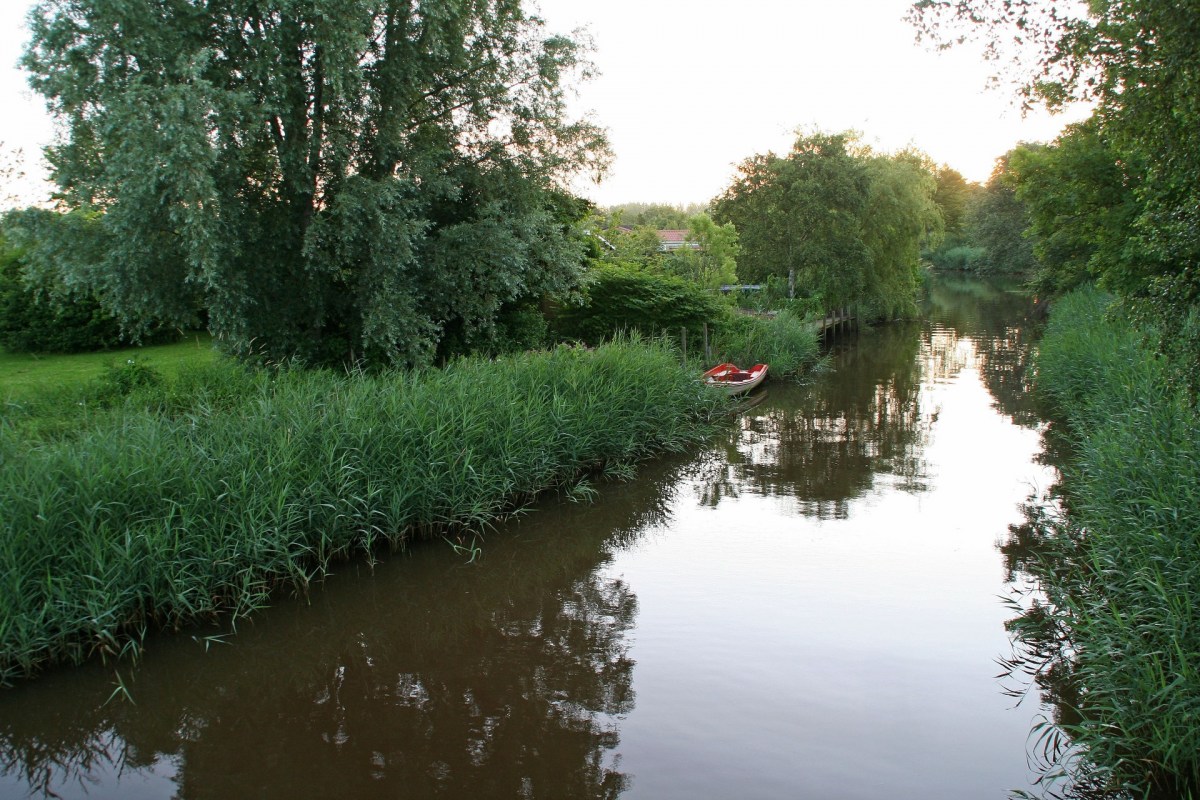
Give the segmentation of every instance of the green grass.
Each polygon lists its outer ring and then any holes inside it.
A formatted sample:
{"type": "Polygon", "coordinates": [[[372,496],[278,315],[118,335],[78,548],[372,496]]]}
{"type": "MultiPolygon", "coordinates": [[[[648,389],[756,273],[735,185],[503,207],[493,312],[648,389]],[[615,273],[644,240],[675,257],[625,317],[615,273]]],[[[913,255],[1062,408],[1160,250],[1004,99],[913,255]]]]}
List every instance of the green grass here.
{"type": "Polygon", "coordinates": [[[175,378],[161,378],[138,368],[116,370],[95,384],[98,394],[79,403],[69,426],[43,430],[36,415],[0,421],[0,680],[11,681],[58,662],[78,662],[94,656],[136,655],[149,627],[174,628],[221,614],[249,615],[281,587],[301,591],[324,575],[331,562],[424,537],[443,536],[470,549],[485,527],[548,489],[586,494],[579,481],[595,474],[627,474],[633,462],[705,441],[728,409],[730,401],[704,386],[670,346],[624,340],[590,350],[569,347],[495,360],[465,359],[440,370],[369,375],[313,371],[252,372],[226,361],[182,369],[175,378]]]}
{"type": "Polygon", "coordinates": [[[1038,388],[1066,418],[1077,452],[1063,470],[1068,517],[1051,526],[1048,539],[1058,560],[1034,565],[1054,614],[1068,636],[1079,721],[1063,725],[1094,771],[1135,796],[1189,798],[1200,796],[1200,418],[1169,363],[1155,352],[1152,336],[1135,330],[1107,296],[1085,289],[1057,303],[1037,358],[1038,388]]]}
{"type": "Polygon", "coordinates": [[[218,358],[209,334],[190,334],[182,341],[170,344],[135,347],[102,352],[59,355],[16,354],[0,350],[0,401],[14,399],[29,400],[39,395],[78,387],[101,376],[109,365],[133,358],[149,365],[166,375],[175,375],[183,366],[207,363],[218,358]]]}
{"type": "Polygon", "coordinates": [[[818,337],[811,326],[790,311],[779,311],[772,319],[740,314],[731,315],[716,331],[712,345],[713,363],[732,362],[746,367],[758,363],[768,363],[771,375],[778,377],[799,375],[815,363],[819,355],[818,337]]]}

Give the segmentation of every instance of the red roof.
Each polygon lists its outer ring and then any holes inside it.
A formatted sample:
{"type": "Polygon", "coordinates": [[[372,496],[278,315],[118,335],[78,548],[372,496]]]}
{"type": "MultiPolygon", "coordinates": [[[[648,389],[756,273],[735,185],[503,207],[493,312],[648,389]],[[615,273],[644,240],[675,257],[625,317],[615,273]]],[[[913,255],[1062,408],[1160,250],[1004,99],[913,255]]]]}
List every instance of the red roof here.
{"type": "Polygon", "coordinates": [[[687,230],[659,230],[655,231],[662,242],[683,243],[686,241],[687,230]]]}

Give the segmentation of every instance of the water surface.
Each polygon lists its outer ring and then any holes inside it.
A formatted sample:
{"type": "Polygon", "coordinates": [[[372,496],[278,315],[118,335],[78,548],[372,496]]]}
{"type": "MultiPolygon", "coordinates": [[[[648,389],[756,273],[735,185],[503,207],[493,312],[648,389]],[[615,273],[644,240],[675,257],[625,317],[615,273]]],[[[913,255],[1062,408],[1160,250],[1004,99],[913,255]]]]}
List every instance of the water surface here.
{"type": "Polygon", "coordinates": [[[1026,395],[1029,299],[994,284],[948,279],[934,283],[924,322],[896,323],[841,340],[830,353],[830,369],[804,386],[773,382],[711,447],[647,466],[630,483],[600,486],[594,503],[549,502],[488,535],[474,564],[441,543],[415,548],[374,567],[350,564],[307,598],[280,601],[221,641],[215,628],[154,639],[142,665],[62,670],[0,694],[0,797],[137,798],[313,797],[494,798],[1003,798],[1033,780],[1025,755],[1037,699],[1016,707],[997,679],[997,659],[1008,656],[1005,567],[996,545],[1021,518],[1019,504],[1051,478],[1037,462],[1039,423],[1026,395]]]}

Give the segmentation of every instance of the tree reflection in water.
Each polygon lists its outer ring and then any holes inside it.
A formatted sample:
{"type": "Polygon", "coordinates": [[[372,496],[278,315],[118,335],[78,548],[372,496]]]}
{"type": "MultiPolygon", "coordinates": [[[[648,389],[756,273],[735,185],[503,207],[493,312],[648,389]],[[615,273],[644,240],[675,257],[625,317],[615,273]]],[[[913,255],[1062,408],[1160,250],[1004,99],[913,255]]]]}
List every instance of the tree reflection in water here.
{"type": "Polygon", "coordinates": [[[660,464],[629,484],[610,488],[602,506],[551,504],[489,540],[481,563],[465,564],[439,542],[393,558],[368,579],[335,578],[303,604],[281,604],[241,628],[229,644],[204,647],[185,635],[152,642],[147,663],[132,671],[121,669],[136,705],[118,698],[106,704],[114,673],[97,665],[53,674],[0,695],[0,794],[78,797],[159,778],[169,789],[153,796],[212,797],[402,796],[407,797],[616,797],[629,784],[614,754],[619,740],[615,720],[632,709],[634,700],[628,635],[637,614],[637,599],[625,582],[600,575],[614,548],[663,520],[687,463],[660,464]]]}
{"type": "Polygon", "coordinates": [[[856,346],[840,346],[830,353],[831,368],[806,386],[772,385],[765,401],[742,416],[736,429],[723,441],[722,449],[711,454],[712,470],[700,484],[701,501],[712,506],[743,491],[796,499],[801,514],[825,519],[846,517],[850,501],[869,491],[880,473],[891,475],[910,490],[920,490],[927,475],[921,452],[929,435],[930,417],[920,409],[920,323],[888,325],[861,337],[856,346]]]}
{"type": "Polygon", "coordinates": [[[802,514],[823,519],[845,519],[851,501],[866,494],[883,475],[902,491],[921,491],[928,487],[928,467],[922,455],[939,411],[924,396],[931,384],[951,380],[967,366],[977,369],[999,409],[1019,424],[1035,428],[1041,423],[1028,390],[1033,303],[1014,281],[986,281],[949,275],[932,282],[925,305],[927,322],[889,323],[830,350],[830,369],[805,387],[771,384],[765,399],[742,416],[738,426],[708,459],[709,470],[700,487],[701,501],[712,506],[743,491],[795,498],[802,514]]]}

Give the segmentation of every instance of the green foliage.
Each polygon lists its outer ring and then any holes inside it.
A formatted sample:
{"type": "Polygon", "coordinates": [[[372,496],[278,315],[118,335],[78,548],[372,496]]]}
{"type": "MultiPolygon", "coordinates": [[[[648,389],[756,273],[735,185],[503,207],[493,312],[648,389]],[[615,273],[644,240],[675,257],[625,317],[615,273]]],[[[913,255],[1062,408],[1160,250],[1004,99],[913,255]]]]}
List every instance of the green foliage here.
{"type": "Polygon", "coordinates": [[[182,627],[218,614],[249,615],[279,586],[303,590],[337,560],[419,538],[481,529],[546,489],[570,489],[585,473],[628,471],[628,464],[654,454],[681,449],[708,438],[728,407],[727,399],[703,386],[669,347],[626,340],[593,350],[571,347],[516,358],[455,360],[444,369],[370,375],[329,371],[252,372],[223,361],[174,381],[138,388],[117,408],[86,413],[70,435],[49,440],[32,438],[8,423],[0,423],[0,506],[0,682],[30,674],[54,662],[137,652],[147,627],[182,627]]]}
{"type": "Polygon", "coordinates": [[[826,308],[853,306],[869,316],[890,316],[913,311],[916,292],[921,244],[941,236],[941,217],[933,197],[936,190],[931,164],[917,152],[879,155],[857,146],[854,133],[799,136],[788,156],[760,155],[744,161],[732,185],[712,205],[715,219],[735,224],[741,249],[738,272],[743,280],[765,283],[774,278],[788,280],[788,297],[819,298],[826,308]]]}
{"type": "Polygon", "coordinates": [[[960,173],[944,164],[935,169],[936,190],[933,199],[942,213],[944,235],[947,240],[960,240],[965,233],[966,215],[973,198],[980,191],[979,185],[967,181],[960,173]]]}
{"type": "Polygon", "coordinates": [[[5,219],[5,231],[0,234],[0,347],[13,352],[64,353],[108,349],[122,344],[120,324],[113,315],[105,311],[97,299],[82,289],[73,290],[59,275],[31,269],[28,249],[12,242],[14,213],[5,219]]]}
{"type": "Polygon", "coordinates": [[[618,265],[600,265],[591,272],[584,290],[584,301],[578,305],[567,305],[560,309],[554,327],[558,336],[594,344],[608,339],[621,332],[636,330],[655,337],[665,330],[675,335],[684,327],[696,332],[707,322],[711,322],[720,317],[725,307],[712,292],[683,279],[618,265]]]}
{"type": "Polygon", "coordinates": [[[609,152],[598,128],[566,119],[564,82],[573,74],[589,72],[578,43],[546,32],[514,2],[339,0],[245,6],[111,3],[106,0],[43,0],[31,15],[32,39],[22,62],[65,126],[66,138],[48,153],[65,200],[72,208],[103,210],[79,258],[74,280],[95,290],[135,334],[154,318],[192,328],[206,312],[209,329],[238,355],[276,361],[297,357],[310,362],[365,361],[375,364],[425,364],[449,350],[442,341],[451,336],[465,348],[490,348],[504,309],[574,288],[584,251],[572,224],[583,212],[557,189],[577,170],[602,168],[609,152]]]}
{"type": "Polygon", "coordinates": [[[714,363],[729,362],[746,366],[758,363],[768,363],[771,375],[778,377],[799,375],[815,363],[819,355],[819,342],[813,328],[802,317],[785,310],[768,317],[743,314],[728,314],[715,329],[711,345],[714,363]]]}
{"type": "Polygon", "coordinates": [[[660,271],[664,255],[661,247],[662,243],[654,227],[640,226],[626,230],[610,220],[608,226],[600,228],[604,243],[599,253],[599,260],[605,263],[614,264],[655,271],[660,271]]]}
{"type": "Polygon", "coordinates": [[[741,275],[744,280],[763,281],[772,275],[788,277],[790,296],[799,290],[806,294],[820,294],[834,306],[850,302],[863,290],[863,275],[868,255],[860,236],[860,223],[868,198],[868,179],[860,162],[851,152],[852,134],[818,134],[798,137],[787,156],[757,155],[742,162],[733,183],[712,204],[714,220],[733,223],[739,233],[742,250],[741,275]]]}
{"type": "Polygon", "coordinates": [[[657,230],[671,230],[687,228],[691,218],[704,210],[701,204],[677,205],[646,203],[625,203],[606,209],[606,213],[619,224],[631,227],[647,227],[657,230]]]}
{"type": "Polygon", "coordinates": [[[1132,287],[1121,276],[1141,270],[1129,262],[1134,250],[1129,246],[1138,236],[1133,224],[1138,212],[1135,165],[1122,165],[1095,117],[1086,122],[1068,127],[1051,145],[1039,147],[1021,146],[1011,153],[1010,162],[1019,198],[1028,209],[1035,252],[1041,264],[1036,283],[1040,291],[1056,294],[1065,292],[1085,282],[1098,279],[1108,289],[1118,291],[1132,287]]]}
{"type": "Polygon", "coordinates": [[[1029,236],[1030,218],[1025,204],[1017,195],[1014,175],[1010,165],[1015,149],[998,159],[992,175],[982,191],[975,198],[967,212],[966,222],[969,244],[985,251],[975,263],[975,270],[982,273],[1012,273],[1032,276],[1038,271],[1038,264],[1034,251],[1034,240],[1029,236]]]}
{"type": "MultiPolygon", "coordinates": [[[[923,34],[946,45],[958,38],[979,34],[992,54],[1012,58],[1013,76],[1028,104],[1036,102],[1055,108],[1076,100],[1091,100],[1097,108],[1088,128],[1071,132],[1050,158],[1067,184],[1038,186],[1051,192],[1050,205],[1076,217],[1062,220],[1064,225],[1083,225],[1086,230],[1052,243],[1051,258],[1076,267],[1084,256],[1103,284],[1133,301],[1137,315],[1164,329],[1184,324],[1200,303],[1200,147],[1200,17],[1194,3],[1145,0],[1087,3],[1085,14],[1071,13],[1057,5],[1001,0],[921,0],[913,5],[912,17],[923,34]],[[1079,175],[1067,170],[1074,165],[1083,169],[1079,175]],[[1103,238],[1098,242],[1086,241],[1091,234],[1103,238]]],[[[1069,271],[1061,274],[1067,286],[1077,277],[1069,271]]],[[[1030,189],[1025,202],[1035,202],[1030,189]]],[[[1200,368],[1200,354],[1192,362],[1200,368]]]]}
{"type": "Polygon", "coordinates": [[[693,216],[688,220],[686,240],[692,246],[682,247],[667,254],[663,260],[663,269],[670,274],[676,275],[708,289],[718,289],[723,285],[738,283],[737,268],[737,258],[740,248],[737,230],[731,222],[719,226],[708,214],[702,213],[693,216]]]}
{"type": "Polygon", "coordinates": [[[926,158],[915,152],[904,152],[891,156],[871,156],[865,159],[865,168],[869,183],[868,197],[862,220],[862,240],[868,251],[863,288],[853,303],[859,312],[870,318],[893,318],[915,314],[917,290],[920,284],[920,255],[923,244],[941,239],[943,222],[935,197],[937,185],[932,167],[926,158]]]}
{"type": "Polygon", "coordinates": [[[1135,795],[1191,797],[1200,791],[1200,675],[1194,655],[1200,650],[1197,592],[1200,585],[1200,561],[1194,557],[1200,544],[1200,417],[1172,373],[1170,362],[1154,354],[1152,339],[1134,329],[1108,296],[1086,289],[1057,302],[1037,358],[1038,389],[1067,420],[1078,441],[1075,455],[1064,470],[1070,518],[1050,528],[1050,540],[1065,564],[1043,563],[1037,567],[1052,613],[1069,641],[1071,677],[1077,687],[1078,717],[1062,724],[1089,767],[1109,777],[1110,785],[1135,795]]]}
{"type": "Polygon", "coordinates": [[[981,271],[980,266],[987,254],[986,248],[960,245],[944,250],[938,250],[931,254],[931,260],[935,267],[941,269],[963,271],[981,271]]]}

